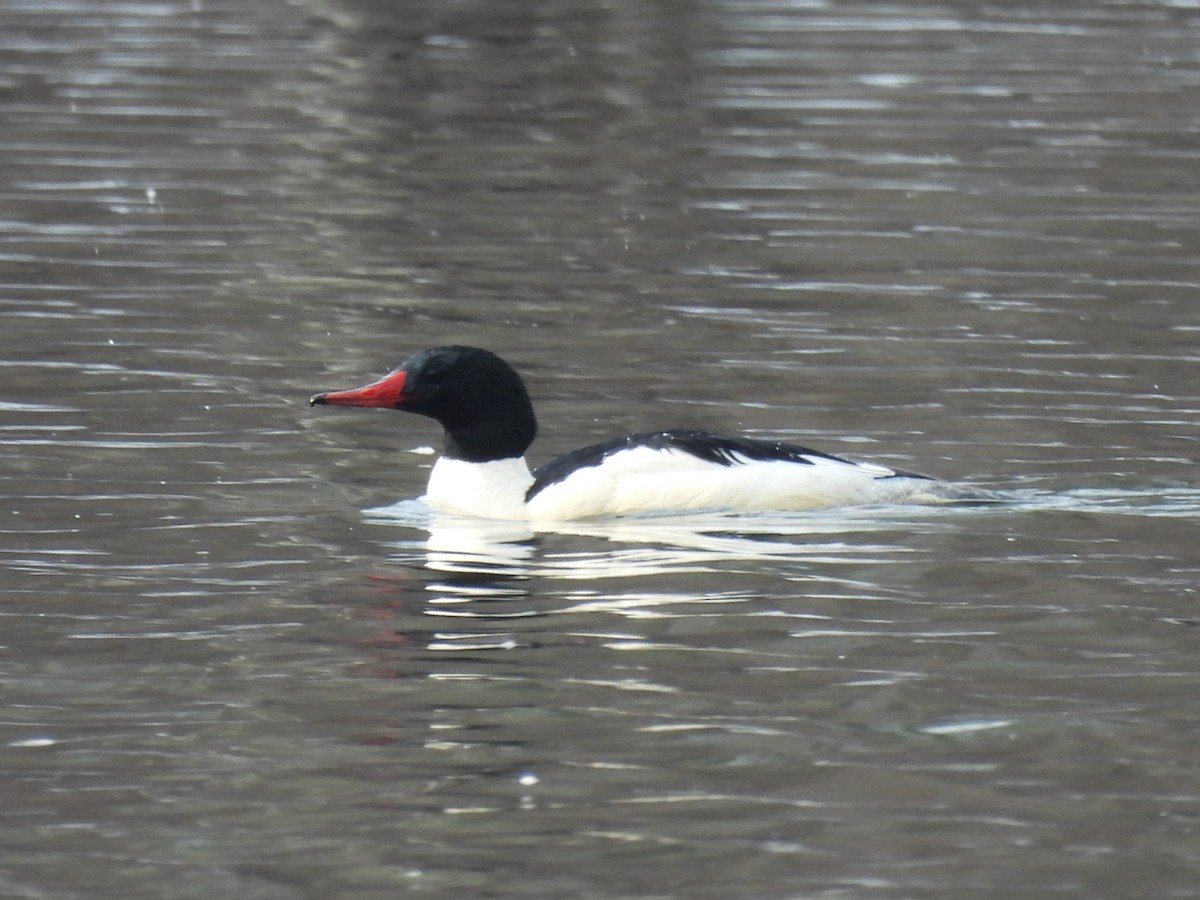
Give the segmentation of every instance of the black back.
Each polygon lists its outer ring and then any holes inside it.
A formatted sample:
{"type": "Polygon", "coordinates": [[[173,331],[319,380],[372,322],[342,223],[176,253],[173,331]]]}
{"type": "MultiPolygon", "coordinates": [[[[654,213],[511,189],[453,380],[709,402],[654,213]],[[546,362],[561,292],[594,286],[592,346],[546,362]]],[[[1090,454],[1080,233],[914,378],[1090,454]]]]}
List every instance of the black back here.
{"type": "MultiPolygon", "coordinates": [[[[605,459],[621,451],[642,446],[658,450],[673,449],[688,453],[702,460],[726,467],[746,461],[782,461],[810,465],[818,458],[853,464],[843,458],[784,442],[740,437],[732,437],[692,430],[670,430],[661,432],[632,434],[572,451],[540,467],[534,472],[535,480],[526,495],[527,500],[545,488],[564,479],[575,470],[601,464],[605,459]]],[[[902,477],[918,477],[909,473],[897,472],[902,477]]]]}

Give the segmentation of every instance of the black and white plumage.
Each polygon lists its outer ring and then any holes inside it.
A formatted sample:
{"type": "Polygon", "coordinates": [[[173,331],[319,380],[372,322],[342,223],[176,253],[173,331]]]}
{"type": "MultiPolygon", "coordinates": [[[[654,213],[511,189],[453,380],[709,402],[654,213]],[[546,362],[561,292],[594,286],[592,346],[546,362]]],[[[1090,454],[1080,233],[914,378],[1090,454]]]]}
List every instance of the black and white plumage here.
{"type": "Polygon", "coordinates": [[[809,509],[884,503],[919,502],[937,499],[936,480],[879,465],[856,462],[783,442],[717,435],[698,431],[672,430],[628,435],[567,453],[531,472],[523,458],[538,430],[532,406],[521,378],[501,357],[480,348],[449,346],[424,350],[378,381],[354,390],[319,393],[311,404],[392,408],[429,416],[442,424],[446,435],[444,451],[431,472],[425,500],[433,507],[448,512],[502,519],[563,520],[647,512],[710,509],[752,511],[809,509]]]}

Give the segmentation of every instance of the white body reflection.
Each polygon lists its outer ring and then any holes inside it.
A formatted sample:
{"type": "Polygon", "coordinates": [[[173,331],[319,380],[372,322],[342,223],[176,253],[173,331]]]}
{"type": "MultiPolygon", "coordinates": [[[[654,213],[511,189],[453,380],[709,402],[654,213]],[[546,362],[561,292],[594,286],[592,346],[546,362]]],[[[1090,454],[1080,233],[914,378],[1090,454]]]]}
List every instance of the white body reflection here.
{"type": "MultiPolygon", "coordinates": [[[[776,513],[688,513],[636,516],[547,524],[459,516],[435,511],[418,499],[364,511],[369,520],[395,524],[419,535],[390,543],[401,561],[458,577],[428,583],[430,592],[443,594],[445,600],[526,593],[526,581],[536,578],[541,593],[599,598],[610,593],[615,601],[627,606],[629,592],[609,592],[605,583],[658,576],[713,573],[780,574],[793,581],[832,580],[870,592],[861,567],[914,559],[913,534],[968,531],[973,515],[1042,512],[1195,516],[1200,506],[1195,488],[1150,492],[1115,489],[1056,492],[1029,490],[990,494],[975,501],[928,506],[903,505],[776,513]],[[858,578],[850,577],[845,568],[852,564],[858,578]]],[[[664,586],[694,602],[700,600],[693,580],[664,586]]]]}
{"type": "MultiPolygon", "coordinates": [[[[730,564],[790,560],[824,563],[887,557],[903,550],[888,535],[941,527],[950,508],[901,506],[794,512],[743,514],[713,512],[638,516],[547,524],[457,516],[433,510],[419,500],[405,500],[391,506],[367,510],[364,515],[377,522],[389,522],[424,531],[424,565],[434,571],[577,580],[625,578],[670,573],[703,572],[716,567],[728,572],[730,564]],[[880,540],[862,539],[875,532],[880,540]]],[[[413,540],[395,544],[407,556],[417,547],[413,540]]]]}

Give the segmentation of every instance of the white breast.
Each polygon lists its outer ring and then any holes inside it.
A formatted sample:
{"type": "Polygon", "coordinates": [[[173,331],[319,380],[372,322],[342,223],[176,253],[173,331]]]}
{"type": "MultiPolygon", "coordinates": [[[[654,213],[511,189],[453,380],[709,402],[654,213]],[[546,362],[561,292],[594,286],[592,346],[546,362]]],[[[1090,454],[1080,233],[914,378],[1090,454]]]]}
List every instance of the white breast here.
{"type": "Polygon", "coordinates": [[[498,519],[525,519],[527,515],[525,504],[525,493],[534,480],[524,458],[514,458],[478,463],[442,457],[435,464],[431,472],[424,500],[433,508],[444,512],[498,519]]]}

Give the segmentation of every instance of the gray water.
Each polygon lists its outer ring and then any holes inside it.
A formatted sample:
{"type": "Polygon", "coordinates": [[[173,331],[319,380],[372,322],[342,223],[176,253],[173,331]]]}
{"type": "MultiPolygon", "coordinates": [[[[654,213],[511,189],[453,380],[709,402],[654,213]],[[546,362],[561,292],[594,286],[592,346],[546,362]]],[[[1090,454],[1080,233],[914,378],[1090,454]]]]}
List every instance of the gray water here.
{"type": "Polygon", "coordinates": [[[0,411],[3,542],[0,548],[0,896],[20,898],[747,897],[1192,897],[1200,895],[1200,616],[1198,586],[1200,10],[1194,0],[905,4],[791,0],[673,2],[286,0],[8,0],[0,4],[0,411]],[[417,498],[439,437],[432,423],[394,413],[307,408],[313,390],[360,385],[421,347],[456,341],[493,348],[525,372],[543,424],[532,461],[628,430],[685,425],[783,438],[1000,492],[999,504],[601,522],[549,534],[430,517],[417,498]]]}

